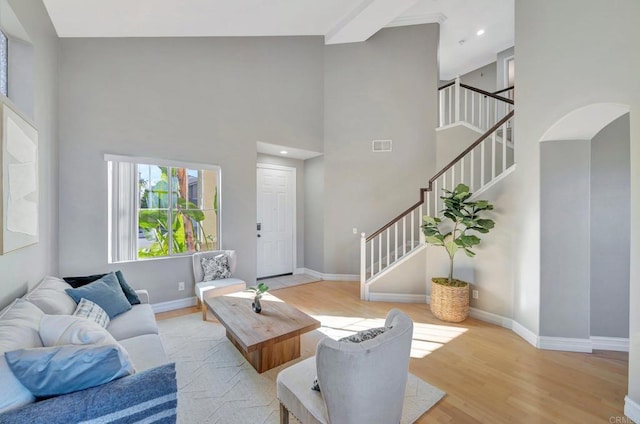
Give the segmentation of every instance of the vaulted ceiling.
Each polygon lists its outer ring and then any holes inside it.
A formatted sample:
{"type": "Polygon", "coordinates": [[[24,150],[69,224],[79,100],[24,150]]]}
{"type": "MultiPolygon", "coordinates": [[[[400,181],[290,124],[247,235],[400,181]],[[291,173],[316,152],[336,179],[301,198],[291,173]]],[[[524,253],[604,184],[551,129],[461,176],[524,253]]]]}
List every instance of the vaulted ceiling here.
{"type": "Polygon", "coordinates": [[[59,37],[160,37],[324,35],[326,45],[364,41],[384,27],[439,22],[441,26],[439,57],[441,79],[449,79],[494,61],[498,52],[514,45],[514,0],[114,0],[44,0],[59,37]],[[478,30],[484,30],[484,34],[477,36],[478,30]]]}

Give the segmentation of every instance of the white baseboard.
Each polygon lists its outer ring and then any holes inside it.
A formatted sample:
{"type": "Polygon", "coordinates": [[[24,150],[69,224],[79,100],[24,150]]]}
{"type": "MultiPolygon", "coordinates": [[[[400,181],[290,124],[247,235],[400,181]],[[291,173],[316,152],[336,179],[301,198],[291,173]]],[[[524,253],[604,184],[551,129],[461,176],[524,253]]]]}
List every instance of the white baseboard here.
{"type": "Polygon", "coordinates": [[[360,275],[354,274],[322,274],[322,280],[337,281],[360,281],[360,275]]]}
{"type": "Polygon", "coordinates": [[[596,336],[591,337],[593,351],[594,350],[603,350],[614,351],[629,352],[629,338],[600,337],[596,336]]]}
{"type": "Polygon", "coordinates": [[[556,350],[574,352],[592,353],[592,343],[591,339],[568,338],[560,337],[538,336],[538,347],[547,350],[556,350]]]}
{"type": "Polygon", "coordinates": [[[632,400],[627,396],[625,396],[624,414],[636,423],[640,423],[640,404],[632,400]]]}
{"type": "Polygon", "coordinates": [[[426,295],[414,294],[398,294],[394,293],[370,292],[369,295],[369,301],[387,302],[410,303],[428,303],[426,295]]]}
{"type": "Polygon", "coordinates": [[[469,315],[474,318],[487,322],[509,329],[513,329],[513,320],[506,318],[502,316],[471,307],[469,315]]]}
{"type": "Polygon", "coordinates": [[[293,270],[293,275],[296,275],[305,274],[305,268],[297,268],[293,270]]]}
{"type": "Polygon", "coordinates": [[[538,341],[538,336],[533,332],[516,321],[512,320],[512,324],[511,329],[518,335],[534,347],[539,348],[538,341]]]}
{"type": "Polygon", "coordinates": [[[194,295],[194,297],[185,298],[171,301],[156,303],[151,305],[153,309],[154,313],[158,313],[163,312],[195,306],[197,303],[197,299],[194,295]]]}
{"type": "Polygon", "coordinates": [[[360,276],[356,274],[329,274],[321,273],[317,271],[307,268],[299,268],[295,270],[302,274],[307,274],[320,279],[330,281],[360,281],[360,276]]]}

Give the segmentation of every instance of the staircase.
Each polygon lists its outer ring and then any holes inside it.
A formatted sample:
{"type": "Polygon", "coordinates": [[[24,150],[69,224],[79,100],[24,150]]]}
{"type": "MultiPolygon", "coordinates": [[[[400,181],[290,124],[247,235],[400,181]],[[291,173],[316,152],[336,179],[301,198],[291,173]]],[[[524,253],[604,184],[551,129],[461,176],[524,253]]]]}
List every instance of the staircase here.
{"type": "Polygon", "coordinates": [[[440,197],[442,188],[453,189],[458,183],[464,183],[476,194],[488,188],[510,172],[514,166],[514,114],[513,87],[494,93],[487,92],[461,83],[458,79],[439,88],[439,128],[445,128],[460,124],[470,126],[483,134],[430,179],[427,186],[420,189],[418,201],[388,223],[370,235],[361,234],[361,262],[360,275],[361,287],[360,294],[362,300],[370,300],[369,290],[372,283],[425,248],[426,244],[420,227],[424,215],[436,216],[440,214],[442,203],[440,197]]]}

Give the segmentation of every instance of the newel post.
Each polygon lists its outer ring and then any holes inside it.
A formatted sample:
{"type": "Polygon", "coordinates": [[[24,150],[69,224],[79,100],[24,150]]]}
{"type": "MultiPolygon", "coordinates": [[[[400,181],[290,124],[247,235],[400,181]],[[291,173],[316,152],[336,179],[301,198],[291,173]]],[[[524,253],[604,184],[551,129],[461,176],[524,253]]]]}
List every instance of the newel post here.
{"type": "Polygon", "coordinates": [[[460,78],[456,76],[454,87],[454,107],[455,121],[456,123],[460,121],[460,78]]]}

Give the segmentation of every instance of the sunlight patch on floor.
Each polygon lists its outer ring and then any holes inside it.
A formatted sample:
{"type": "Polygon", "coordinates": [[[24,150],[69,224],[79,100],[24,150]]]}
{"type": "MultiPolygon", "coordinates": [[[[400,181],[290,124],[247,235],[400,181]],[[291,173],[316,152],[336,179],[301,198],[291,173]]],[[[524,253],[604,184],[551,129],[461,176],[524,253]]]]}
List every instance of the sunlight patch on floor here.
{"type": "Polygon", "coordinates": [[[468,328],[433,324],[418,323],[414,322],[414,326],[411,353],[411,358],[423,358],[440,347],[458,337],[466,332],[468,328]]]}
{"type": "MultiPolygon", "coordinates": [[[[441,347],[445,344],[466,332],[467,328],[443,325],[420,323],[414,322],[413,338],[412,342],[411,353],[411,358],[422,358],[441,347]]],[[[322,325],[318,331],[329,337],[336,340],[343,337],[348,336],[360,331],[372,328],[382,327],[385,323],[385,319],[341,316],[319,315],[311,315],[316,319],[320,321],[322,325]]]]}

